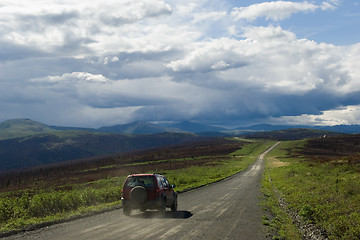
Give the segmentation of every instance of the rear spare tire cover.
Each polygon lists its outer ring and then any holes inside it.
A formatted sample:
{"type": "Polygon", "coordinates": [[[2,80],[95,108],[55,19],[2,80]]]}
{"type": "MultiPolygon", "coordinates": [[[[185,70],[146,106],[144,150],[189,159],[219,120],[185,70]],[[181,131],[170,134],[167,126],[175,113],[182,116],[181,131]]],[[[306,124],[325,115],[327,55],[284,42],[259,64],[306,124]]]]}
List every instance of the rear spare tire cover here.
{"type": "Polygon", "coordinates": [[[140,204],[144,203],[147,199],[147,192],[145,188],[141,186],[137,186],[132,189],[130,193],[130,199],[134,201],[139,204],[140,204]]]}

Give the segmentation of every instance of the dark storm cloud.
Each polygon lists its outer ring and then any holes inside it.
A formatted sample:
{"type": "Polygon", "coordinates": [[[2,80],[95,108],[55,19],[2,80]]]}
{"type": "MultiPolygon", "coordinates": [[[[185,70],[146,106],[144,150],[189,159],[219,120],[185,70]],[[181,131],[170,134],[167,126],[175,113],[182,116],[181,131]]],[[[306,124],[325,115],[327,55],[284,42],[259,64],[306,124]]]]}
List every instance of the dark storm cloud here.
{"type": "Polygon", "coordinates": [[[33,57],[43,57],[47,55],[47,54],[40,50],[32,47],[19,45],[6,41],[1,41],[0,39],[0,59],[2,62],[16,60],[33,57]]]}

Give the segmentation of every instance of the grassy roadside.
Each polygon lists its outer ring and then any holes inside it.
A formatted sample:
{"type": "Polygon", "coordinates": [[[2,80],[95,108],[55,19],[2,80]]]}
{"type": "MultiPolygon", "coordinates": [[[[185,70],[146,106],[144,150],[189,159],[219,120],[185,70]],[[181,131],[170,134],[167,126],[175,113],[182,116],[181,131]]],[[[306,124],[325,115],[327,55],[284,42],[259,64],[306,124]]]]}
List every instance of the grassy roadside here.
{"type": "MultiPolygon", "coordinates": [[[[22,229],[34,225],[40,225],[47,222],[56,222],[76,216],[93,212],[116,208],[121,206],[120,197],[120,192],[122,184],[126,176],[119,176],[117,177],[109,177],[96,181],[87,182],[86,184],[66,185],[59,188],[49,188],[40,190],[32,189],[23,190],[15,192],[6,192],[0,193],[0,234],[11,231],[22,229]]],[[[166,168],[159,169],[155,167],[149,172],[164,172],[171,182],[177,185],[176,191],[183,191],[187,189],[202,186],[214,182],[232,175],[237,172],[245,170],[249,164],[253,163],[259,154],[263,152],[273,144],[273,142],[267,141],[255,141],[246,143],[241,149],[226,155],[218,156],[201,156],[189,159],[175,159],[169,160],[163,159],[158,162],[168,162],[170,167],[173,161],[189,161],[195,165],[175,170],[166,168]],[[195,163],[203,161],[204,157],[208,160],[201,165],[195,163]]],[[[240,139],[232,139],[238,141],[245,141],[240,139]]],[[[149,165],[154,164],[154,162],[149,162],[149,165]]]]}
{"type": "Polygon", "coordinates": [[[273,169],[286,166],[290,163],[278,160],[275,156],[283,155],[283,152],[279,149],[286,144],[283,142],[266,155],[265,168],[264,175],[262,179],[262,191],[265,197],[262,203],[266,210],[268,210],[271,216],[263,216],[263,224],[268,226],[269,233],[273,239],[284,239],[301,240],[302,236],[297,227],[293,222],[292,218],[287,212],[285,206],[281,205],[282,204],[280,200],[279,192],[273,182],[273,169]]]}
{"type": "Polygon", "coordinates": [[[267,222],[273,232],[274,239],[300,239],[304,233],[300,233],[297,226],[293,223],[295,216],[299,219],[304,226],[312,226],[318,229],[325,231],[324,235],[331,239],[360,239],[360,165],[351,163],[351,161],[347,161],[346,157],[340,157],[325,161],[321,161],[315,157],[304,156],[298,151],[304,148],[306,141],[293,141],[291,142],[283,142],[276,148],[268,154],[266,162],[266,169],[263,180],[263,191],[265,196],[264,205],[272,214],[272,219],[267,222]]]}
{"type": "Polygon", "coordinates": [[[82,185],[72,186],[71,190],[44,189],[39,191],[31,189],[15,192],[2,193],[0,196],[0,233],[22,229],[34,225],[52,222],[56,222],[92,212],[102,211],[118,207],[121,203],[120,200],[120,192],[119,185],[124,181],[125,177],[106,179],[82,185]]]}

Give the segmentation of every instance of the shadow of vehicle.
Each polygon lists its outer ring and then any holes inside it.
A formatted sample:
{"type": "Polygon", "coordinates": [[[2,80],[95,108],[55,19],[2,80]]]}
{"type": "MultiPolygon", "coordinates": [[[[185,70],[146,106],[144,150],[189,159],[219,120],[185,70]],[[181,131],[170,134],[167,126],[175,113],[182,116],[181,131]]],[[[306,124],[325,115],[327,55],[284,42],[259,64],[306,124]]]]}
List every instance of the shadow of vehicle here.
{"type": "Polygon", "coordinates": [[[165,212],[165,214],[162,214],[157,211],[148,211],[141,213],[132,215],[129,217],[136,218],[142,218],[146,219],[159,218],[165,218],[182,219],[186,219],[192,217],[193,215],[191,212],[187,211],[165,212]]]}

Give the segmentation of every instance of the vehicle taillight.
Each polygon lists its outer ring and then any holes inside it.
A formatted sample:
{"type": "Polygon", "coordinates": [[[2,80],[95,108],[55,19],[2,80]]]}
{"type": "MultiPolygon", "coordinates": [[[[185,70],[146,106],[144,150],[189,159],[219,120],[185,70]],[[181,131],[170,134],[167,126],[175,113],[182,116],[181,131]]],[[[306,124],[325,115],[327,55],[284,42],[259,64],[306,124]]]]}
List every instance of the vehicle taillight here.
{"type": "Polygon", "coordinates": [[[123,188],[121,191],[121,197],[127,200],[130,198],[130,192],[131,188],[123,188]]]}

